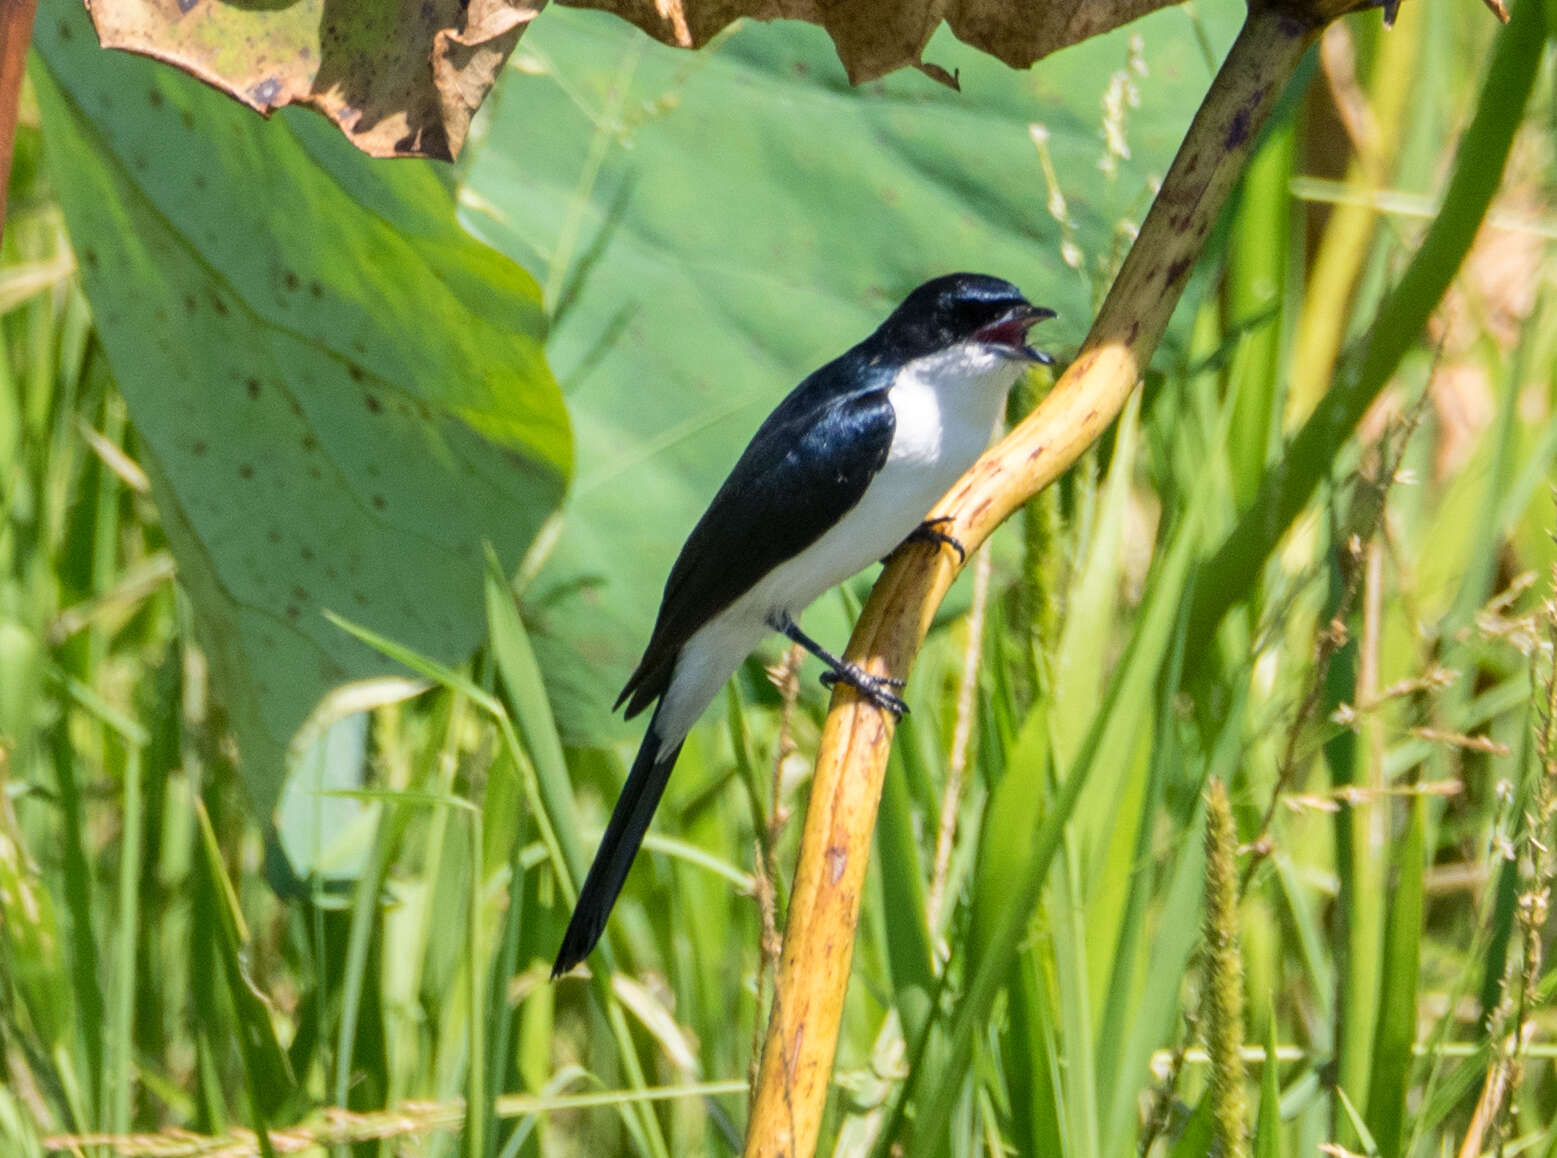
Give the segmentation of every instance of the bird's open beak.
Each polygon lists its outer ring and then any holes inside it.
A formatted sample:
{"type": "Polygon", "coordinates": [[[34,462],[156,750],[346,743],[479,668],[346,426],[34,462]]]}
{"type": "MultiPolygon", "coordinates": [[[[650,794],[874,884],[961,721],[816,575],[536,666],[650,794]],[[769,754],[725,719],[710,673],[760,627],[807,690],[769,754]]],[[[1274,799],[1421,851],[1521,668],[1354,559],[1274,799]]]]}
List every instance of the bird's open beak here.
{"type": "Polygon", "coordinates": [[[1005,348],[1013,355],[1035,363],[1048,365],[1053,363],[1053,358],[1046,353],[1034,349],[1026,344],[1027,331],[1035,323],[1058,316],[1053,310],[1024,303],[1009,311],[1003,317],[978,331],[976,337],[980,342],[1005,348]]]}

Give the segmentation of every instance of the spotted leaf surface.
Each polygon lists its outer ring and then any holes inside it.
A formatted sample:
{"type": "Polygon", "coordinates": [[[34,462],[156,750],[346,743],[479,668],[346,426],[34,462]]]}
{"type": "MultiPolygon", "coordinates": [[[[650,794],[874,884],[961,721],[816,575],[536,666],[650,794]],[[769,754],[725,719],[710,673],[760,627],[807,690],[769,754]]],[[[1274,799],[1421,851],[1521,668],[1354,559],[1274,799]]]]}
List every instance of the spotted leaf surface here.
{"type": "Polygon", "coordinates": [[[324,691],[339,683],[392,670],[388,662],[326,621],[329,609],[430,656],[454,662],[476,644],[482,631],[482,540],[492,541],[505,565],[513,566],[562,495],[571,466],[571,437],[561,398],[543,355],[544,318],[536,285],[522,269],[463,235],[454,219],[449,191],[428,163],[371,163],[315,117],[283,114],[267,124],[188,77],[132,56],[100,52],[78,6],[46,3],[34,36],[43,67],[36,72],[51,167],[99,334],[130,410],[158,505],[211,660],[215,685],[235,724],[254,801],[267,809],[277,797],[285,745],[324,691]]]}

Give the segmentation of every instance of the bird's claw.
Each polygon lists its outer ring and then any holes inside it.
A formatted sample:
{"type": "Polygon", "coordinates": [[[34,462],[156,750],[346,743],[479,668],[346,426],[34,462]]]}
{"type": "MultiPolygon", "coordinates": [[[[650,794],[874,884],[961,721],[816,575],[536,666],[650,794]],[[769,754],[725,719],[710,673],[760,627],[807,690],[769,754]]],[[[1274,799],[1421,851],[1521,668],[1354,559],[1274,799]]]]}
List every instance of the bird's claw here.
{"type": "Polygon", "coordinates": [[[905,542],[922,542],[949,547],[957,553],[960,566],[966,562],[967,554],[965,547],[957,538],[939,529],[940,526],[954,521],[949,515],[925,520],[906,536],[905,542]]]}
{"type": "Polygon", "coordinates": [[[905,687],[906,681],[891,677],[874,675],[854,665],[849,665],[844,671],[824,671],[819,680],[827,688],[842,683],[854,689],[877,707],[899,718],[909,713],[909,708],[905,701],[887,689],[905,687]]]}

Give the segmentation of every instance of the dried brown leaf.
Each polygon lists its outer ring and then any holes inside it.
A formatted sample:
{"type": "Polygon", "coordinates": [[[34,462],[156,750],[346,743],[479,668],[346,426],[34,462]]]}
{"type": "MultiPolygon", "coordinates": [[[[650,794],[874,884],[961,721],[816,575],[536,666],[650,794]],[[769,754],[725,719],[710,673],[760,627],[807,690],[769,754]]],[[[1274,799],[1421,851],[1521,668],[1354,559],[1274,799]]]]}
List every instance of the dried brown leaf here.
{"type": "Polygon", "coordinates": [[[372,156],[419,156],[452,160],[463,143],[470,121],[526,26],[545,0],[418,0],[414,3],[342,5],[313,0],[284,4],[229,3],[224,0],[92,0],[90,12],[102,45],[147,55],[181,68],[264,114],[293,102],[313,108],[333,120],[356,146],[372,156]]]}
{"type": "MultiPolygon", "coordinates": [[[[453,158],[462,147],[470,122],[525,28],[546,0],[402,0],[397,4],[332,4],[322,0],[254,4],[233,0],[90,0],[91,15],[104,46],[140,53],[180,67],[264,114],[292,102],[316,109],[334,121],[356,146],[371,155],[453,158]]],[[[847,4],[824,0],[581,0],[579,6],[614,12],[665,44],[696,49],[742,17],[804,20],[828,30],[851,83],[867,82],[904,66],[956,89],[957,77],[922,55],[943,20],[960,39],[1020,69],[1057,50],[1119,26],[1166,5],[1170,0],[1056,0],[1037,5],[1019,0],[866,0],[847,4]]]]}
{"type": "Polygon", "coordinates": [[[1016,68],[1025,68],[1056,50],[1106,32],[1166,5],[1174,0],[1053,0],[1040,4],[1022,0],[915,0],[906,4],[888,0],[857,0],[848,4],[830,0],[706,0],[702,4],[680,0],[567,0],[572,5],[614,12],[665,44],[698,48],[738,18],[803,20],[823,27],[830,35],[851,82],[860,84],[904,67],[920,68],[944,84],[953,78],[922,58],[925,47],[943,20],[960,39],[1016,68]]]}

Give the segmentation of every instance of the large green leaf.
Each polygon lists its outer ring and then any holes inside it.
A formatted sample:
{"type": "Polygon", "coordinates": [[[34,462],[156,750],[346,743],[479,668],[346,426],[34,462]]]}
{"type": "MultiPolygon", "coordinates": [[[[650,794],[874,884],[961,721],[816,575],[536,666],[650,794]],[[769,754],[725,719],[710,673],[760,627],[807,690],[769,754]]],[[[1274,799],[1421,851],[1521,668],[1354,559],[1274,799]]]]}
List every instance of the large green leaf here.
{"type": "MultiPolygon", "coordinates": [[[[579,439],[579,472],[557,549],[527,594],[526,611],[566,734],[600,736],[606,707],[646,639],[661,585],[679,545],[763,414],[805,373],[865,335],[910,287],[937,273],[969,268],[1005,276],[1061,315],[1037,333],[1040,343],[1063,354],[1085,333],[1096,294],[1141,215],[1213,71],[1190,17],[1174,9],[1051,57],[1026,73],[1010,70],[941,34],[928,56],[961,74],[960,94],[913,73],[850,90],[825,34],[802,24],[747,24],[695,57],[661,48],[607,17],[551,7],[529,29],[502,83],[488,130],[467,148],[466,221],[478,233],[544,276],[556,314],[548,351],[566,392],[579,439]]],[[[1242,6],[1221,0],[1200,9],[1213,52],[1231,40],[1242,6]]],[[[842,623],[816,625],[830,642],[842,623]]]]}
{"type": "Polygon", "coordinates": [[[511,568],[560,500],[572,461],[568,421],[543,355],[540,293],[528,274],[463,235],[438,172],[426,164],[373,165],[316,117],[284,114],[267,123],[182,74],[145,60],[100,51],[78,5],[56,0],[39,13],[35,38],[43,66],[35,71],[52,169],[102,343],[130,408],[165,527],[198,617],[219,689],[237,728],[251,791],[262,809],[275,802],[286,743],[322,694],[338,682],[393,670],[380,655],[325,621],[328,608],[430,656],[453,662],[481,638],[483,538],[511,568]]]}

